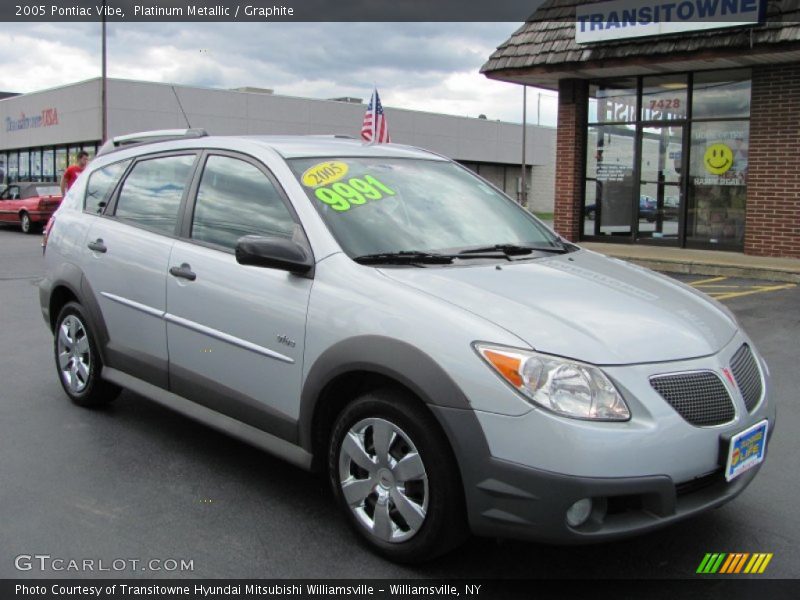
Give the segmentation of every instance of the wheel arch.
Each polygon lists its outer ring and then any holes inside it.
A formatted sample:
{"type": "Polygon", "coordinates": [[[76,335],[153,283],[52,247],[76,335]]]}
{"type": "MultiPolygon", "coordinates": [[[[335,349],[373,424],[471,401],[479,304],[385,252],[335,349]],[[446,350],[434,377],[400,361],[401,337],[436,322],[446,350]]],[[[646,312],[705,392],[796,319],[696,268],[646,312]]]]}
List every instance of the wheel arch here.
{"type": "Polygon", "coordinates": [[[49,282],[47,288],[40,288],[43,306],[47,306],[48,322],[51,331],[55,330],[57,318],[64,305],[71,301],[79,303],[84,309],[91,328],[95,335],[101,359],[105,362],[105,351],[109,338],[107,328],[94,292],[78,266],[71,263],[62,263],[58,268],[49,282]]]}
{"type": "MultiPolygon", "coordinates": [[[[323,464],[328,438],[335,418],[351,400],[368,391],[384,387],[389,387],[405,391],[427,409],[432,405],[465,409],[470,407],[467,398],[450,376],[428,355],[408,343],[381,336],[360,336],[337,343],[322,354],[308,371],[301,396],[299,423],[299,438],[301,446],[313,455],[315,468],[323,464]]],[[[427,410],[439,427],[452,450],[455,446],[434,411],[427,410]]]]}

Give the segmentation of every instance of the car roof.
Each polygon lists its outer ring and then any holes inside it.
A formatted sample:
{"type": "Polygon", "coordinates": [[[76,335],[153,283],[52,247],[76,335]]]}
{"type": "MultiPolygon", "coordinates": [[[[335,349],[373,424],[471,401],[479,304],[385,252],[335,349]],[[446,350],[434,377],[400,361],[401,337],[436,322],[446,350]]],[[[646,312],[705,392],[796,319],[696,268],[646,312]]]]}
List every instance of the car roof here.
{"type": "Polygon", "coordinates": [[[258,135],[254,136],[235,136],[269,147],[286,159],[310,157],[335,157],[346,156],[416,158],[439,160],[445,160],[441,156],[415,147],[397,144],[372,144],[357,139],[341,136],[317,136],[313,135],[301,136],[289,136],[258,135]]]}
{"type": "Polygon", "coordinates": [[[203,129],[189,129],[185,130],[164,130],[139,133],[116,137],[109,141],[98,151],[97,158],[133,149],[133,153],[125,153],[128,157],[153,152],[193,148],[222,148],[235,149],[238,142],[244,142],[251,146],[255,144],[270,149],[286,159],[320,157],[381,157],[412,158],[432,160],[448,160],[443,156],[411,146],[396,144],[372,144],[348,136],[336,135],[234,135],[216,136],[208,135],[203,129]]]}

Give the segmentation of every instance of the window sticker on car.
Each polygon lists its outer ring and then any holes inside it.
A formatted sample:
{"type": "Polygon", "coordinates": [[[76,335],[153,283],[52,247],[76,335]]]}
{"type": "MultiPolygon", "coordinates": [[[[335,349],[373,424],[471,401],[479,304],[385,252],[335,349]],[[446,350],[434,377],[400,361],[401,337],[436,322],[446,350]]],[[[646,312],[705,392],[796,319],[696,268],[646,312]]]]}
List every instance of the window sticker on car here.
{"type": "Polygon", "coordinates": [[[341,179],[347,175],[349,169],[348,164],[340,161],[326,161],[312,166],[305,171],[301,178],[302,184],[307,187],[315,188],[324,185],[328,185],[341,179]]]}
{"type": "Polygon", "coordinates": [[[349,179],[347,183],[338,181],[327,187],[320,187],[315,190],[316,197],[322,202],[330,206],[333,210],[341,212],[348,211],[352,206],[365,204],[367,200],[378,200],[386,196],[394,196],[396,192],[373,176],[367,174],[360,178],[356,177],[349,179]]]}

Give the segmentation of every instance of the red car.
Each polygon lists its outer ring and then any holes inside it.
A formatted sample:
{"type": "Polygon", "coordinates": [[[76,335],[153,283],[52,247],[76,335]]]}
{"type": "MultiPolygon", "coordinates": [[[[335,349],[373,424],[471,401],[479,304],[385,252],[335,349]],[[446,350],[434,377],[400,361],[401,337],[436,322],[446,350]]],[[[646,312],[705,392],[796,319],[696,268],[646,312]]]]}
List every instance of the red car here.
{"type": "Polygon", "coordinates": [[[22,231],[26,233],[32,233],[42,227],[61,203],[62,199],[58,185],[53,183],[19,182],[6,186],[0,194],[0,223],[19,223],[22,231]]]}

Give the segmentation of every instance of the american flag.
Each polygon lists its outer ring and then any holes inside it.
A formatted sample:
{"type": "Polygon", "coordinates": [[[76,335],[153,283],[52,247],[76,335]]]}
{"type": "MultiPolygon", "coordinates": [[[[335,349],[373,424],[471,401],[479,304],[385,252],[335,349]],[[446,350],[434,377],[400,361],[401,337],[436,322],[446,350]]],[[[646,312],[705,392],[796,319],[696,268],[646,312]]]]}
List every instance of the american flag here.
{"type": "Polygon", "coordinates": [[[365,141],[377,143],[391,143],[387,123],[377,90],[375,88],[366,112],[364,118],[361,131],[361,136],[365,141]]]}

